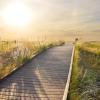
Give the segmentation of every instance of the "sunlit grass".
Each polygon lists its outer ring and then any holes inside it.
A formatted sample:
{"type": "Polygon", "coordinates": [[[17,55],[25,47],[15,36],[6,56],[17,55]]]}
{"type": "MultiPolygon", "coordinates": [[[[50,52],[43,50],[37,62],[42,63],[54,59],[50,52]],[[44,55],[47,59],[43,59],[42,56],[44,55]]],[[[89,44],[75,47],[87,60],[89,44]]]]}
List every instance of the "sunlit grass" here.
{"type": "Polygon", "coordinates": [[[76,46],[75,50],[73,66],[71,81],[70,86],[70,92],[69,90],[68,100],[99,100],[100,98],[100,42],[87,42],[85,43],[81,43],[83,44],[78,43],[76,46]]]}
{"type": "Polygon", "coordinates": [[[16,69],[18,68],[26,62],[28,61],[37,54],[47,49],[48,48],[53,47],[59,45],[63,45],[64,43],[64,41],[38,41],[30,42],[22,41],[24,42],[20,41],[1,41],[0,44],[0,79],[4,78],[6,76],[16,69]]]}

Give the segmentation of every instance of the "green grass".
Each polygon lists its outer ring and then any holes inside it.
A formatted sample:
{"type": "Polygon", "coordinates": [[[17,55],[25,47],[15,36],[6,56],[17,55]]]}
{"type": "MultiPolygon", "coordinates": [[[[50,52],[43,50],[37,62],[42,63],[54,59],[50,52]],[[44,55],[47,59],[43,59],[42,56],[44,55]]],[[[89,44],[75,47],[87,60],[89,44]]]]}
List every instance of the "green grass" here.
{"type": "Polygon", "coordinates": [[[77,44],[75,50],[73,66],[72,74],[71,79],[70,87],[68,96],[68,100],[100,100],[100,42],[84,42],[86,43],[77,44]]]}
{"type": "Polygon", "coordinates": [[[1,41],[0,44],[0,79],[2,79],[3,78],[9,74],[14,70],[20,67],[20,66],[34,57],[34,55],[35,55],[47,49],[48,48],[53,47],[58,45],[62,45],[65,43],[62,41],[41,41],[29,42],[11,41],[1,41]]]}

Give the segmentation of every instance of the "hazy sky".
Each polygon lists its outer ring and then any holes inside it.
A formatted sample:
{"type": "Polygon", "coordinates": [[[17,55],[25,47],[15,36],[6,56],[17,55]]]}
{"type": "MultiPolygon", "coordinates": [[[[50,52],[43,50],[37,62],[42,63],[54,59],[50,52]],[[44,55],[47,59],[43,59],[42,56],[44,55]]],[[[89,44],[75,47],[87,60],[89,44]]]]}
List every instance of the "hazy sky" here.
{"type": "MultiPolygon", "coordinates": [[[[9,26],[5,26],[5,25],[3,22],[1,16],[0,19],[0,35],[2,35],[2,33],[11,36],[15,35],[16,33],[18,36],[20,32],[21,34],[25,33],[27,37],[30,33],[31,37],[34,34],[56,34],[54,33],[61,34],[74,34],[71,32],[76,32],[80,34],[85,34],[89,33],[94,34],[99,34],[100,32],[100,0],[18,0],[21,2],[26,5],[31,9],[33,16],[31,22],[26,29],[26,27],[21,28],[23,29],[17,28],[16,29],[18,31],[15,31],[15,29],[9,26]]],[[[14,0],[0,0],[0,11],[6,7],[6,5],[11,4],[9,3],[16,1],[14,0]]]]}

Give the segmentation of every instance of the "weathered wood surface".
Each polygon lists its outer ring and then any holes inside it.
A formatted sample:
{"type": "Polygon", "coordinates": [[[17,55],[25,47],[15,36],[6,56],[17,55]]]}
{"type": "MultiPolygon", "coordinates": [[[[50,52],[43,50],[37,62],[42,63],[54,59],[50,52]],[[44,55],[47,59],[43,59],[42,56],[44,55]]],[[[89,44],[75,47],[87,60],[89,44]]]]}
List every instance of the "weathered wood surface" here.
{"type": "Polygon", "coordinates": [[[68,73],[70,65],[71,56],[72,52],[72,47],[73,47],[71,43],[69,43],[63,46],[60,46],[49,49],[36,57],[37,58],[32,59],[32,61],[24,66],[6,79],[1,82],[0,85],[0,100],[61,100],[63,96],[65,87],[66,85],[68,73]]]}

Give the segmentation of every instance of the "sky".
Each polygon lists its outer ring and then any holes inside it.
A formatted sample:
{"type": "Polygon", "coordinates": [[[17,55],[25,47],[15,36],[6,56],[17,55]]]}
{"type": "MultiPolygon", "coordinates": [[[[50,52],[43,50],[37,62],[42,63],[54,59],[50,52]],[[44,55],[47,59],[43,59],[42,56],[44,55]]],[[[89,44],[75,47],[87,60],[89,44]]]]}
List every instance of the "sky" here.
{"type": "MultiPolygon", "coordinates": [[[[47,35],[64,36],[71,36],[78,35],[82,34],[81,35],[95,37],[97,36],[97,38],[100,37],[100,0],[19,0],[19,2],[20,2],[27,6],[30,10],[32,14],[32,18],[30,22],[27,26],[21,27],[6,26],[2,20],[2,18],[0,15],[0,36],[3,37],[30,37],[30,38],[35,36],[47,35]]],[[[17,1],[15,0],[0,0],[0,11],[1,13],[4,8],[11,3],[17,1]]]]}

